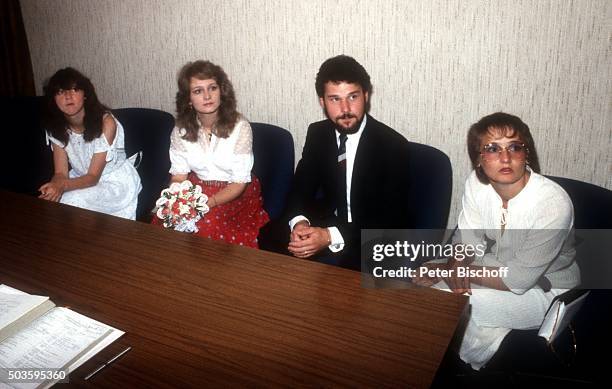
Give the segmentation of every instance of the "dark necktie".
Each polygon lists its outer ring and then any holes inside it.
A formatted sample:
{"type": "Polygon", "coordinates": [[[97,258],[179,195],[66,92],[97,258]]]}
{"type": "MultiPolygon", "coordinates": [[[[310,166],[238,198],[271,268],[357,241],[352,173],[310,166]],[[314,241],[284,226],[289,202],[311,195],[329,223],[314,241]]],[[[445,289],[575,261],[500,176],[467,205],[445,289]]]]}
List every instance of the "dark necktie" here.
{"type": "Polygon", "coordinates": [[[337,167],[338,171],[337,180],[337,216],[344,222],[348,222],[347,205],[346,173],[346,146],[347,134],[340,134],[337,158],[337,167]]]}

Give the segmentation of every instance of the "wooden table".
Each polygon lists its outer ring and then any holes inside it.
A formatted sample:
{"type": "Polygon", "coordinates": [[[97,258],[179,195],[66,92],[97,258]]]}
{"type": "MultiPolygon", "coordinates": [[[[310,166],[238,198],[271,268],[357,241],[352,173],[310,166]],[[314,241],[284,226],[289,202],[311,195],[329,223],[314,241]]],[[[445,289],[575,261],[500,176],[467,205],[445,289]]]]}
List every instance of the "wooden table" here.
{"type": "Polygon", "coordinates": [[[423,288],[398,290],[361,288],[358,272],[223,243],[21,195],[0,191],[0,282],[33,294],[47,295],[59,305],[68,305],[76,311],[126,331],[126,335],[90,360],[69,377],[73,386],[132,387],[285,386],[428,387],[467,304],[465,297],[423,288]],[[134,347],[129,353],[89,381],[82,379],[100,363],[128,345],[134,347]]]}

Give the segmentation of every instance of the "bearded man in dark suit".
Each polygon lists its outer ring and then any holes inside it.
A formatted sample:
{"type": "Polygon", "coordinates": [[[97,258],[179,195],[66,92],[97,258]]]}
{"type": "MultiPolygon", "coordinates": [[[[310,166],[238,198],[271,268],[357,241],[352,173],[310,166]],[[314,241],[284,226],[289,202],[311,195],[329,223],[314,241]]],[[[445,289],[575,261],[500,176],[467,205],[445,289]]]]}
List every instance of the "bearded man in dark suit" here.
{"type": "Polygon", "coordinates": [[[367,114],[372,87],[368,73],[354,58],[342,55],[327,59],[320,67],[315,84],[320,103],[328,119],[309,125],[302,156],[295,171],[294,184],[288,201],[289,239],[287,249],[293,255],[300,258],[310,258],[352,269],[360,269],[360,251],[361,229],[378,229],[411,228],[408,170],[408,142],[402,135],[367,114]]]}

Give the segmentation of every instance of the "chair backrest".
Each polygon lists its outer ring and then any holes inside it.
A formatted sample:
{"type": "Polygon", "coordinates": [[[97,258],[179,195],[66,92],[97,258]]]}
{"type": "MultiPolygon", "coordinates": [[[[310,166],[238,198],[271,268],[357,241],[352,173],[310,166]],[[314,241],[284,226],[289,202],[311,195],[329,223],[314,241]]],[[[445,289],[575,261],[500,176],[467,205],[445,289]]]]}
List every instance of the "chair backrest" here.
{"type": "Polygon", "coordinates": [[[612,229],[612,191],[589,183],[563,177],[547,176],[550,179],[558,183],[567,192],[571,199],[574,207],[574,225],[576,229],[612,229]]]}
{"type": "Polygon", "coordinates": [[[581,276],[581,287],[591,289],[609,289],[612,284],[612,261],[603,260],[612,250],[612,243],[609,239],[610,235],[606,230],[612,229],[612,191],[592,184],[568,178],[549,176],[547,177],[558,183],[567,192],[571,199],[574,207],[574,226],[576,230],[576,260],[580,268],[581,276]]]}
{"type": "Polygon", "coordinates": [[[172,115],[164,111],[154,109],[138,108],[124,108],[112,110],[115,116],[123,126],[125,131],[125,146],[128,157],[142,150],[142,159],[137,168],[143,187],[139,195],[136,219],[147,223],[150,219],[150,212],[163,189],[168,186],[170,164],[169,155],[170,135],[174,125],[174,119],[172,115]]]}
{"type": "Polygon", "coordinates": [[[445,153],[431,146],[413,142],[409,142],[410,164],[408,172],[411,184],[411,193],[409,201],[414,205],[413,209],[414,223],[415,228],[424,229],[446,229],[450,207],[450,203],[452,192],[452,168],[450,160],[445,153]]]}
{"type": "MultiPolygon", "coordinates": [[[[571,333],[572,359],[578,356],[576,347],[580,348],[582,357],[577,360],[578,366],[591,366],[602,338],[607,336],[612,319],[609,307],[612,302],[612,291],[610,287],[612,280],[612,262],[607,259],[612,249],[609,231],[612,227],[612,191],[589,183],[562,177],[546,176],[561,186],[571,198],[574,209],[574,224],[576,240],[576,260],[580,268],[581,284],[579,288],[568,291],[557,297],[562,300],[574,301],[575,306],[568,311],[559,325],[559,334],[569,329],[571,333]],[[576,296],[583,296],[578,300],[576,296]],[[574,334],[574,327],[578,333],[574,334]],[[573,327],[568,326],[573,322],[573,327]]],[[[547,315],[547,319],[552,312],[557,320],[555,300],[552,302],[547,315]]]]}
{"type": "Polygon", "coordinates": [[[277,126],[263,123],[251,123],[253,134],[253,147],[254,159],[253,174],[258,177],[261,183],[264,208],[272,220],[281,216],[285,207],[293,176],[295,159],[294,152],[294,144],[292,135],[286,130],[277,126]]]}
{"type": "Polygon", "coordinates": [[[1,131],[5,147],[0,156],[0,188],[15,192],[38,195],[38,188],[43,184],[49,181],[53,173],[53,164],[51,147],[46,143],[45,132],[40,123],[44,98],[39,96],[29,96],[25,97],[0,97],[0,114],[2,118],[1,131]]]}

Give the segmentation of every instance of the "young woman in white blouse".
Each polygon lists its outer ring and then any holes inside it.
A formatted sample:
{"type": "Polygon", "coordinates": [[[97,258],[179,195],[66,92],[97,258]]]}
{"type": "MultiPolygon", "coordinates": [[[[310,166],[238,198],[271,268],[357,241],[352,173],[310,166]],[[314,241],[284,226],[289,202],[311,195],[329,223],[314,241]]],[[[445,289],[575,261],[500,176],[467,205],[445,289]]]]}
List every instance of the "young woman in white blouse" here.
{"type": "Polygon", "coordinates": [[[185,64],[178,75],[178,91],[176,96],[177,114],[176,125],[171,135],[170,155],[171,165],[171,182],[181,182],[187,179],[201,186],[208,199],[209,212],[197,223],[199,235],[236,244],[257,247],[257,237],[259,230],[269,219],[264,209],[259,180],[251,174],[254,159],[252,149],[252,131],[250,125],[236,110],[236,100],[232,84],[221,67],[210,62],[200,60],[185,64]]]}
{"type": "Polygon", "coordinates": [[[65,68],[56,72],[49,80],[44,89],[46,103],[43,122],[52,145],[54,165],[54,174],[51,180],[40,187],[40,198],[63,203],[124,218],[135,219],[138,196],[141,186],[140,178],[131,161],[126,158],[124,146],[124,131],[122,126],[98,99],[93,85],[89,79],[73,68],[65,68]]]}
{"type": "MultiPolygon", "coordinates": [[[[455,243],[486,246],[488,239],[490,248],[483,256],[461,261],[450,259],[446,264],[435,266],[450,270],[446,279],[436,286],[449,288],[456,293],[466,293],[470,295],[471,315],[459,349],[459,357],[475,369],[480,369],[492,358],[504,338],[511,329],[534,329],[539,327],[552,300],[558,294],[579,284],[580,274],[576,263],[573,236],[573,205],[568,195],[558,184],[539,174],[539,164],[534,142],[528,127],[519,117],[499,112],[484,117],[470,128],[468,135],[468,151],[474,170],[466,181],[455,243]]],[[[419,284],[430,284],[440,279],[416,279],[419,284]]]]}

